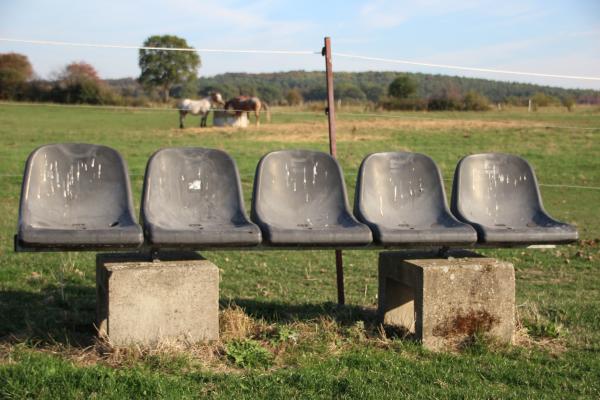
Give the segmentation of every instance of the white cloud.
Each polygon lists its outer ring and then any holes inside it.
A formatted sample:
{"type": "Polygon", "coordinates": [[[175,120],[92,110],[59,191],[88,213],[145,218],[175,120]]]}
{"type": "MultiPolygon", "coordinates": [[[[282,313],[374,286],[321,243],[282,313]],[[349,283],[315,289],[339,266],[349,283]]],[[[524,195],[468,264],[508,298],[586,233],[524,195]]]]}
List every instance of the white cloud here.
{"type": "Polygon", "coordinates": [[[528,18],[534,14],[538,14],[543,11],[534,9],[532,5],[525,2],[490,0],[459,0],[455,1],[441,0],[369,0],[359,10],[360,23],[365,27],[372,29],[387,29],[397,27],[409,20],[421,17],[439,17],[449,14],[470,11],[475,11],[484,15],[507,19],[518,18],[528,18]]]}
{"type": "Polygon", "coordinates": [[[283,20],[279,17],[269,15],[271,1],[265,1],[251,2],[221,1],[211,0],[199,2],[192,0],[172,0],[167,3],[179,9],[185,22],[187,32],[202,32],[205,36],[214,31],[212,42],[231,45],[249,43],[264,43],[268,38],[270,47],[272,43],[280,42],[285,39],[297,39],[297,36],[306,32],[314,26],[312,22],[297,20],[283,20]]]}

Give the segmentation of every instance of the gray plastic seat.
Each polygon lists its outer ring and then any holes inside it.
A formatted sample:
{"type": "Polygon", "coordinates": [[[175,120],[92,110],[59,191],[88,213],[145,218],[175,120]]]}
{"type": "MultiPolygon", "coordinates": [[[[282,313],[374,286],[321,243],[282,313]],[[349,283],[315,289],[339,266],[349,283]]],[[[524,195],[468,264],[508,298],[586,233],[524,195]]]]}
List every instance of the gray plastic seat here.
{"type": "Polygon", "coordinates": [[[371,154],[362,161],[357,180],[355,203],[355,214],[358,219],[369,226],[373,232],[374,241],[385,246],[416,247],[438,246],[443,247],[472,245],[478,240],[475,230],[469,225],[459,222],[449,211],[440,171],[434,161],[426,155],[406,152],[386,152],[371,154]]]}
{"type": "Polygon", "coordinates": [[[459,219],[474,226],[478,233],[479,242],[491,245],[504,246],[538,244],[560,244],[573,242],[579,238],[575,228],[552,218],[544,210],[536,178],[533,170],[527,161],[515,155],[492,153],[471,155],[463,158],[458,164],[455,172],[452,199],[452,210],[459,219]]]}
{"type": "Polygon", "coordinates": [[[342,171],[335,159],[326,153],[300,150],[268,152],[260,161],[257,167],[255,178],[251,217],[261,228],[265,242],[273,246],[330,247],[360,246],[369,244],[373,239],[368,227],[358,222],[349,211],[347,196],[342,171]]]}
{"type": "Polygon", "coordinates": [[[156,248],[178,248],[197,249],[215,247],[232,247],[255,246],[261,242],[261,234],[259,228],[248,220],[245,214],[241,186],[238,171],[234,160],[226,153],[220,150],[200,148],[166,148],[156,152],[148,161],[145,177],[141,216],[149,245],[156,248]]]}
{"type": "Polygon", "coordinates": [[[16,243],[17,250],[76,250],[121,249],[138,248],[143,242],[143,235],[134,215],[129,178],[126,163],[117,151],[105,146],[86,144],[53,144],[43,146],[32,152],[27,160],[22,187],[16,243]]]}

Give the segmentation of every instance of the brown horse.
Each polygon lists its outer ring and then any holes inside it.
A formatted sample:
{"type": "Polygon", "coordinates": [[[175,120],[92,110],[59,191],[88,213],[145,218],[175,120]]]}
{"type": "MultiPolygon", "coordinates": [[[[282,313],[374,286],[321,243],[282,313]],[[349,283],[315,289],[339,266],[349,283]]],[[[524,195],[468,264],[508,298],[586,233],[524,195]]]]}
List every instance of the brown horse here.
{"type": "Polygon", "coordinates": [[[254,112],[256,120],[254,125],[259,126],[259,120],[261,108],[264,108],[267,114],[267,121],[271,122],[270,121],[270,111],[268,105],[257,97],[243,96],[239,96],[231,99],[226,102],[224,108],[226,110],[231,110],[235,111],[237,118],[244,112],[248,112],[248,119],[250,119],[250,112],[254,112]]]}

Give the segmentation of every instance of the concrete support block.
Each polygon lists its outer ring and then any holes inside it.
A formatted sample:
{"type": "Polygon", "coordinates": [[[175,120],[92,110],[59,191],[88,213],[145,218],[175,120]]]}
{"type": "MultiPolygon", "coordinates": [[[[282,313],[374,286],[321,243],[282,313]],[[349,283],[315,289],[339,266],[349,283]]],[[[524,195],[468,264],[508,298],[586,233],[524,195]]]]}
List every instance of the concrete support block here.
{"type": "Polygon", "coordinates": [[[165,342],[181,340],[192,342],[217,340],[219,336],[218,309],[219,289],[219,273],[217,267],[194,252],[159,254],[160,261],[154,262],[139,254],[98,254],[97,259],[96,276],[97,286],[97,324],[100,335],[106,335],[113,345],[121,346],[134,344],[149,345],[165,342]]]}
{"type": "Polygon", "coordinates": [[[470,338],[476,333],[487,334],[502,342],[511,342],[515,327],[515,277],[513,264],[491,258],[485,258],[471,252],[461,251],[452,253],[449,258],[441,258],[434,253],[420,252],[382,252],[379,257],[379,302],[378,313],[384,324],[398,326],[413,334],[427,349],[440,350],[449,347],[453,347],[470,338]]]}

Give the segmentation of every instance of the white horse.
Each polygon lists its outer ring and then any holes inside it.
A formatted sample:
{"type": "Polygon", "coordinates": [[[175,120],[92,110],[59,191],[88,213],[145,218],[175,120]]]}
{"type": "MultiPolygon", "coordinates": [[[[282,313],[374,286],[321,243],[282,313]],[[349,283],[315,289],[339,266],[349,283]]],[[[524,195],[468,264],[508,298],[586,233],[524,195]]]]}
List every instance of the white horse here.
{"type": "Polygon", "coordinates": [[[207,118],[211,109],[216,108],[215,106],[222,106],[224,102],[220,93],[214,92],[209,96],[199,100],[185,99],[178,103],[177,108],[179,109],[180,121],[180,128],[183,129],[185,116],[189,113],[193,115],[201,115],[200,127],[206,127],[207,118]]]}

